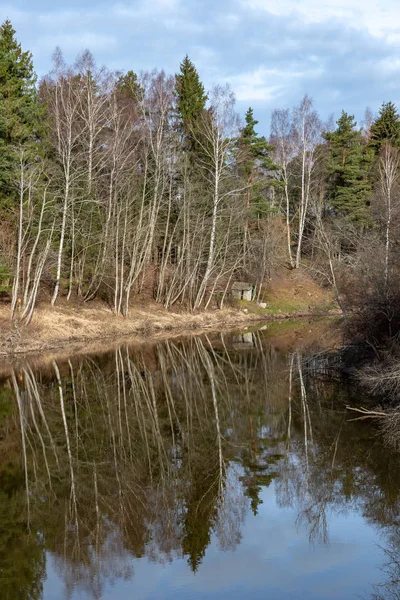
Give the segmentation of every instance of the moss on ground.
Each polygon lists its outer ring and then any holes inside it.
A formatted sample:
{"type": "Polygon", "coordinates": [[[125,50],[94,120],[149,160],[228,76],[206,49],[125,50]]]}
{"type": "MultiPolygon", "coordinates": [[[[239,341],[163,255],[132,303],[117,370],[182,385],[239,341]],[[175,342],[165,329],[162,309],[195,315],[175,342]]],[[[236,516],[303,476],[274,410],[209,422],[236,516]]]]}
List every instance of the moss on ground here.
{"type": "Polygon", "coordinates": [[[300,313],[314,313],[322,315],[337,308],[335,302],[316,304],[311,304],[301,299],[297,300],[289,299],[290,300],[278,299],[273,299],[267,302],[267,307],[263,308],[256,302],[253,301],[239,300],[234,299],[232,303],[237,308],[243,310],[247,309],[249,314],[256,314],[262,316],[269,315],[292,314],[294,315],[300,313]]]}

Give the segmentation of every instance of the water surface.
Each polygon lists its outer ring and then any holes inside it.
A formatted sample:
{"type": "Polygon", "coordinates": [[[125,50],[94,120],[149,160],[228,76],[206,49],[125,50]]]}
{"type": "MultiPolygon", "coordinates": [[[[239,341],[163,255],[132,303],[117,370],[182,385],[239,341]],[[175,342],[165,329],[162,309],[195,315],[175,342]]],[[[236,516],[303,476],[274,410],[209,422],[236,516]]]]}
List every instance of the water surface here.
{"type": "Polygon", "coordinates": [[[304,338],[299,345],[274,330],[195,337],[133,347],[126,344],[110,352],[35,365],[28,361],[19,363],[0,379],[0,597],[9,600],[247,599],[313,599],[400,598],[399,577],[400,462],[397,454],[384,447],[374,424],[352,420],[344,405],[366,400],[343,384],[308,377],[303,367],[304,338]]]}

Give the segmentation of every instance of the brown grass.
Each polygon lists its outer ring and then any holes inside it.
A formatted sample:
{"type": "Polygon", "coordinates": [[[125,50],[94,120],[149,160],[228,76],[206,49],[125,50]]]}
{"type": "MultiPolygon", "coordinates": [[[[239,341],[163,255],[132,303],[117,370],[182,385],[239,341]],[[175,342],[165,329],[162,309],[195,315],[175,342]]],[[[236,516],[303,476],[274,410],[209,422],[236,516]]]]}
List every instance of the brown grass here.
{"type": "Polygon", "coordinates": [[[272,279],[266,289],[264,296],[270,310],[278,312],[289,313],[304,311],[314,311],[320,309],[336,307],[331,289],[323,288],[303,269],[298,270],[282,270],[276,275],[272,279]]]}
{"type": "Polygon", "coordinates": [[[144,309],[143,303],[134,305],[129,316],[125,318],[114,315],[106,304],[96,301],[88,305],[76,302],[71,304],[61,298],[57,307],[52,307],[42,301],[35,313],[31,323],[28,327],[11,323],[9,316],[9,305],[0,305],[0,355],[13,359],[28,353],[38,355],[51,352],[64,352],[70,354],[75,352],[104,347],[104,339],[109,347],[115,339],[128,338],[141,342],[168,336],[192,332],[199,332],[212,329],[217,330],[253,322],[302,317],[318,314],[315,309],[322,305],[332,308],[331,295],[320,289],[306,274],[299,272],[288,272],[273,280],[266,293],[267,309],[260,309],[256,303],[246,303],[246,307],[231,306],[220,310],[215,309],[205,312],[189,313],[182,310],[166,310],[158,304],[150,300],[146,300],[144,309]]]}
{"type": "Polygon", "coordinates": [[[36,311],[29,327],[14,325],[9,320],[9,307],[0,305],[0,355],[17,355],[29,352],[36,353],[78,344],[83,345],[96,340],[113,339],[129,336],[139,336],[145,340],[163,332],[206,329],[248,321],[259,320],[259,316],[246,314],[234,309],[219,310],[196,314],[166,311],[158,305],[149,305],[144,309],[135,308],[127,318],[116,316],[106,307],[97,306],[95,308],[53,307],[39,307],[36,311]]]}

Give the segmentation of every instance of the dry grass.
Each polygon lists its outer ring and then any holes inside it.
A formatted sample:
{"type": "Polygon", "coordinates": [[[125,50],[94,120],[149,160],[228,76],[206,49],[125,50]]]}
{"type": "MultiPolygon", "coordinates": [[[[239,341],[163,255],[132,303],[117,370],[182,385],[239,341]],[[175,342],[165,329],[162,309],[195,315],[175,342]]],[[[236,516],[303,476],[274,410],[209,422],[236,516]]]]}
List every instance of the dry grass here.
{"type": "Polygon", "coordinates": [[[53,307],[38,307],[31,324],[27,327],[12,326],[9,319],[9,307],[0,306],[0,355],[18,355],[29,352],[34,353],[63,348],[67,346],[71,349],[75,344],[84,345],[90,342],[106,339],[110,340],[130,336],[137,336],[143,339],[150,339],[160,333],[189,330],[201,330],[259,320],[259,315],[249,315],[234,309],[219,310],[196,314],[165,311],[158,305],[149,305],[144,309],[134,309],[128,318],[116,316],[106,307],[96,306],[95,308],[53,307]]]}
{"type": "Polygon", "coordinates": [[[219,316],[214,313],[209,313],[206,320],[200,318],[207,315],[195,315],[190,328],[181,315],[173,328],[168,323],[166,328],[148,329],[146,333],[140,328],[133,332],[119,333],[113,337],[106,335],[91,339],[66,341],[56,340],[51,345],[47,344],[39,350],[34,348],[32,340],[25,340],[20,352],[10,353],[0,361],[0,376],[9,374],[10,367],[19,365],[27,360],[33,368],[44,368],[51,364],[52,360],[63,361],[81,355],[91,355],[95,356],[111,352],[123,343],[128,344],[130,348],[146,352],[152,356],[152,348],[163,339],[185,339],[206,333],[212,336],[217,348],[220,341],[220,333],[257,330],[261,327],[271,346],[277,351],[308,350],[316,345],[320,348],[321,344],[332,347],[341,343],[341,325],[336,323],[335,319],[318,318],[312,317],[295,320],[282,316],[274,318],[267,316],[262,321],[258,318],[232,311],[225,311],[219,316]]]}
{"type": "Polygon", "coordinates": [[[265,300],[271,313],[277,312],[288,313],[295,313],[303,311],[313,311],[326,308],[331,309],[337,307],[331,290],[322,288],[306,271],[301,269],[297,270],[283,270],[272,279],[267,288],[265,294],[265,300]]]}
{"type": "Polygon", "coordinates": [[[268,306],[266,310],[262,309],[255,303],[247,303],[245,307],[231,306],[221,310],[210,310],[206,312],[194,313],[166,310],[161,306],[150,300],[146,301],[144,309],[142,304],[133,305],[129,318],[114,315],[106,305],[98,301],[92,303],[88,306],[81,303],[70,304],[61,298],[58,306],[52,308],[47,302],[43,302],[36,310],[31,323],[28,327],[15,325],[10,322],[8,305],[0,305],[0,356],[16,357],[27,353],[36,354],[65,351],[71,354],[76,349],[88,348],[89,344],[98,348],[102,345],[102,340],[107,340],[107,347],[115,340],[128,337],[139,341],[146,341],[173,333],[178,334],[212,329],[216,330],[258,321],[290,318],[315,314],[315,307],[321,303],[332,307],[330,295],[321,289],[304,273],[288,272],[271,282],[270,289],[266,291],[268,306]]]}

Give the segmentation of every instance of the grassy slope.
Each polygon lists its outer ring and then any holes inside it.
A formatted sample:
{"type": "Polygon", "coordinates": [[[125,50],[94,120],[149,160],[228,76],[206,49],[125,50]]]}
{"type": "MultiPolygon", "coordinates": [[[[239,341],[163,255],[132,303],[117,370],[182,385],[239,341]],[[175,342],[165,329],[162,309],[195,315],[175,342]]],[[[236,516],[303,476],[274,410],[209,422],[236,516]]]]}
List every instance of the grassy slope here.
{"type": "Polygon", "coordinates": [[[304,315],[325,315],[331,308],[336,308],[328,291],[322,289],[304,273],[295,271],[286,271],[270,282],[261,299],[268,304],[266,309],[261,308],[256,302],[235,301],[222,310],[212,310],[202,313],[194,314],[178,310],[168,311],[158,304],[148,300],[133,307],[130,316],[126,318],[115,316],[106,305],[98,301],[86,305],[69,303],[61,299],[59,305],[53,308],[46,302],[39,306],[29,327],[18,326],[10,322],[8,305],[0,306],[0,355],[18,354],[26,352],[41,352],[90,342],[103,339],[116,339],[123,336],[139,336],[146,339],[163,332],[172,332],[215,329],[261,320],[270,320],[277,317],[304,315]]]}
{"type": "Polygon", "coordinates": [[[330,290],[321,288],[308,274],[301,270],[297,271],[283,271],[272,279],[266,287],[259,301],[267,303],[267,308],[263,309],[257,303],[244,301],[238,301],[234,304],[243,309],[247,309],[249,314],[259,314],[261,317],[265,315],[281,315],[279,314],[292,315],[306,313],[323,314],[331,310],[337,309],[337,305],[334,300],[330,290]]]}

